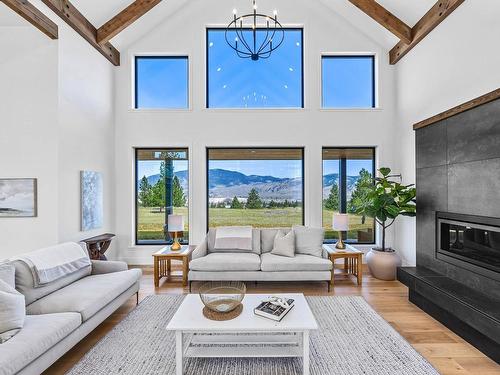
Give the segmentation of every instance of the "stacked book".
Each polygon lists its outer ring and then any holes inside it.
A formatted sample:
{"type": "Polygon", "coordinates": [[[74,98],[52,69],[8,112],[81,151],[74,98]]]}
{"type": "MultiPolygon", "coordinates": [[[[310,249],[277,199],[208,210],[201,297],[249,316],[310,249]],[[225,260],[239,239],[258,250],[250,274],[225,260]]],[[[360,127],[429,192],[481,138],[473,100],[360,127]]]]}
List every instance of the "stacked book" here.
{"type": "Polygon", "coordinates": [[[280,322],[288,312],[293,308],[294,304],[294,299],[281,298],[277,297],[271,297],[261,302],[261,304],[254,309],[254,313],[259,316],[260,316],[280,322]]]}

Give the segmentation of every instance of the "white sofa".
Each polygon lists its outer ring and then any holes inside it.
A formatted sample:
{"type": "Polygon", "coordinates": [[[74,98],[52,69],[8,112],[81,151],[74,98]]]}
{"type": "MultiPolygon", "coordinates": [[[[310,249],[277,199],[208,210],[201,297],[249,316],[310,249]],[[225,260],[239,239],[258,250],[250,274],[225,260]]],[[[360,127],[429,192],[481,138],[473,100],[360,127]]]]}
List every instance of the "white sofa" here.
{"type": "Polygon", "coordinates": [[[3,263],[15,266],[15,288],[25,296],[27,314],[24,326],[20,332],[0,346],[0,375],[20,374],[25,375],[39,375],[88,334],[131,297],[139,291],[141,271],[137,269],[128,270],[127,264],[123,262],[105,261],[92,261],[90,266],[35,289],[31,270],[24,262],[17,260],[3,263]]]}
{"type": "MultiPolygon", "coordinates": [[[[190,292],[192,282],[201,281],[326,281],[330,290],[331,271],[333,266],[326,249],[319,250],[320,256],[316,256],[296,253],[294,257],[288,257],[271,254],[276,234],[279,229],[252,229],[252,251],[244,252],[240,250],[219,250],[215,248],[216,229],[211,227],[204,241],[192,252],[192,258],[189,264],[189,272],[188,276],[190,292]]],[[[291,229],[281,229],[288,233],[291,229]]]]}

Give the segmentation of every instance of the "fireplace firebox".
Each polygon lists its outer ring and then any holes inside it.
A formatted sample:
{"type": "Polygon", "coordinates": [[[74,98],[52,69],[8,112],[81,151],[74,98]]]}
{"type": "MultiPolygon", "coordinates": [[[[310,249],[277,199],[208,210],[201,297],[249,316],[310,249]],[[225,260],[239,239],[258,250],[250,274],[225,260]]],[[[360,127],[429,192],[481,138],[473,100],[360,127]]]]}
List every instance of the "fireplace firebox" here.
{"type": "Polygon", "coordinates": [[[458,266],[494,279],[500,281],[500,218],[495,218],[440,212],[436,212],[436,257],[441,260],[454,264],[458,266]]]}

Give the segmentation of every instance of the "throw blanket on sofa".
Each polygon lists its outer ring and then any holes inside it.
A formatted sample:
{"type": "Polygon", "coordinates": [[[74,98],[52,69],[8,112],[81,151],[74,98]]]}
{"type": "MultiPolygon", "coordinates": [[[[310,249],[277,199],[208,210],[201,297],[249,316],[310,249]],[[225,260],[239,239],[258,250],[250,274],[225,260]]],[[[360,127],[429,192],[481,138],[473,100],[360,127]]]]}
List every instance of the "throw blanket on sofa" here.
{"type": "Polygon", "coordinates": [[[44,248],[22,255],[24,256],[17,258],[28,265],[33,275],[34,283],[34,288],[49,283],[79,270],[83,268],[92,266],[87,252],[79,244],[70,242],[51,247],[44,248]]]}
{"type": "Polygon", "coordinates": [[[252,226],[233,226],[231,227],[220,227],[216,228],[215,249],[247,250],[252,251],[252,226]]]}

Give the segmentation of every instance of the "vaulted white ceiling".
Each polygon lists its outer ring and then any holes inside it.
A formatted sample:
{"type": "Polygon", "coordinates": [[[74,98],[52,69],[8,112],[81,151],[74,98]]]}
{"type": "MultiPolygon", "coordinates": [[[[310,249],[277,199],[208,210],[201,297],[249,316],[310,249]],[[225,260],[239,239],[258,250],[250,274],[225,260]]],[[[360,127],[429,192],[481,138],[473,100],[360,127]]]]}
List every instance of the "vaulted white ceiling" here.
{"type": "MultiPolygon", "coordinates": [[[[167,21],[168,17],[187,4],[190,0],[165,0],[159,4],[113,39],[111,41],[119,50],[142,37],[159,24],[167,21]]],[[[347,0],[314,0],[320,1],[337,13],[345,18],[363,33],[370,36],[389,51],[398,41],[396,37],[353,5],[347,0]]],[[[91,23],[98,28],[134,1],[132,0],[72,0],[72,2],[91,23]]],[[[411,27],[431,8],[435,0],[378,0],[376,1],[411,27]]],[[[0,26],[30,25],[2,3],[0,3],[0,26]]],[[[234,0],[239,3],[248,0],[234,0]]],[[[283,9],[283,14],[287,11],[283,9]]]]}

